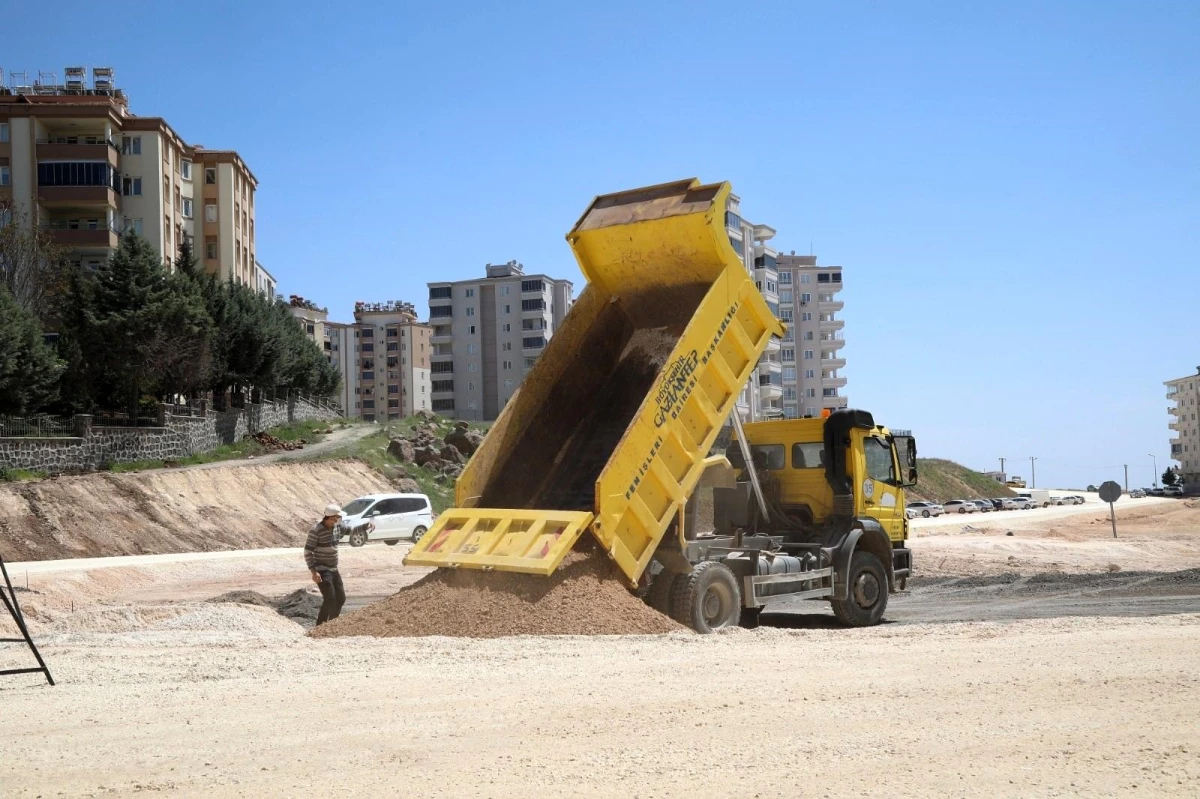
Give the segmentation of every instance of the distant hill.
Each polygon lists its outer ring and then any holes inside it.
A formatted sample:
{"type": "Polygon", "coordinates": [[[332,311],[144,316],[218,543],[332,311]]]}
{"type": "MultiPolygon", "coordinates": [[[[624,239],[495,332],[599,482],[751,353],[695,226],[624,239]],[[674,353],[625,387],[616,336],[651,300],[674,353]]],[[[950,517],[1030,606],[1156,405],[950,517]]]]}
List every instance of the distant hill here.
{"type": "Polygon", "coordinates": [[[1015,496],[1015,491],[980,473],[949,460],[927,458],[918,460],[918,486],[905,490],[909,500],[924,500],[936,502],[943,502],[953,499],[967,499],[1015,496]]]}

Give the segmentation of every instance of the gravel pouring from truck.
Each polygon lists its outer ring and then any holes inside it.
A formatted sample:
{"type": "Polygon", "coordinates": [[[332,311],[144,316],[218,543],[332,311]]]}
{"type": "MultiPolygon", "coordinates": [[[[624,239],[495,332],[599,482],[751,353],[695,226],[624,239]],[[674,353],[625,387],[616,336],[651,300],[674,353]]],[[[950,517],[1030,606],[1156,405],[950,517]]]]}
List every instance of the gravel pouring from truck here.
{"type": "MultiPolygon", "coordinates": [[[[818,421],[817,439],[846,426],[827,446],[839,470],[827,503],[772,521],[759,486],[752,492],[761,515],[753,518],[737,507],[758,475],[751,462],[734,475],[726,459],[709,455],[770,338],[784,333],[728,239],[725,222],[729,183],[705,185],[689,180],[597,197],[567,237],[588,284],[518,391],[508,403],[456,483],[456,507],[445,511],[404,560],[412,565],[491,569],[549,575],[587,529],[633,588],[646,592],[652,603],[701,631],[738,622],[744,604],[752,616],[766,597],[788,593],[843,601],[856,590],[848,576],[870,556],[879,562],[856,587],[874,614],[910,566],[896,567],[890,545],[904,540],[902,471],[891,436],[885,439],[897,492],[890,495],[902,529],[891,532],[867,512],[848,470],[862,458],[861,412],[834,414],[835,422],[818,421]],[[697,532],[685,509],[707,472],[721,473],[727,494],[712,495],[731,527],[727,536],[697,532]],[[814,571],[798,583],[789,574],[814,571]],[[785,553],[805,549],[804,558],[785,553]]],[[[784,493],[774,500],[783,509],[797,504],[784,493]]],[[[871,423],[871,438],[888,434],[871,423]]],[[[783,483],[767,472],[767,486],[783,483]]]]}

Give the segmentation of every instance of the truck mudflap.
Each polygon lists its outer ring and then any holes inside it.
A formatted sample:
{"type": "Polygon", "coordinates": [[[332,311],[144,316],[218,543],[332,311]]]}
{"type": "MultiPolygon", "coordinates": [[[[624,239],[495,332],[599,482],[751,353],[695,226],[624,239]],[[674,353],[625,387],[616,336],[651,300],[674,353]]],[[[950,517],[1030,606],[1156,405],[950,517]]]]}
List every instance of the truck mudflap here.
{"type": "Polygon", "coordinates": [[[502,570],[547,576],[553,573],[595,517],[592,513],[577,511],[517,510],[482,508],[454,508],[441,513],[432,527],[404,558],[404,565],[439,567],[486,569],[498,568],[502,570]]]}

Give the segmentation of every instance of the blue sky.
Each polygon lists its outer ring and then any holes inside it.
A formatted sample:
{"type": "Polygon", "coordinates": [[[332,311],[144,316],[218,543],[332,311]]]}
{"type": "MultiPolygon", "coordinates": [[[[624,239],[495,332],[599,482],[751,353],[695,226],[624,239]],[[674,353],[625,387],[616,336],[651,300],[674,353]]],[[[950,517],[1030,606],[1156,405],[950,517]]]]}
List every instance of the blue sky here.
{"type": "Polygon", "coordinates": [[[1008,470],[1029,477],[1029,455],[1037,456],[1038,485],[1079,486],[1131,472],[1131,486],[1151,484],[1151,452],[1162,470],[1170,461],[1164,381],[1200,366],[1195,338],[1174,336],[1196,318],[1200,205],[1200,4],[1193,2],[708,3],[693,2],[520,3],[125,3],[102,31],[94,4],[58,3],[50,28],[42,6],[18,3],[6,10],[4,68],[34,71],[78,63],[113,66],[136,114],[164,116],[190,142],[239,150],[261,182],[256,205],[259,256],[286,292],[313,298],[348,320],[354,300],[407,299],[425,307],[426,282],[479,275],[485,262],[519,259],[528,269],[581,280],[563,236],[594,194],[691,176],[733,182],[745,217],[777,228],[776,244],[845,267],[848,396],[886,424],[914,429],[923,455],[948,457],[985,470],[1007,456],[1008,470]]]}

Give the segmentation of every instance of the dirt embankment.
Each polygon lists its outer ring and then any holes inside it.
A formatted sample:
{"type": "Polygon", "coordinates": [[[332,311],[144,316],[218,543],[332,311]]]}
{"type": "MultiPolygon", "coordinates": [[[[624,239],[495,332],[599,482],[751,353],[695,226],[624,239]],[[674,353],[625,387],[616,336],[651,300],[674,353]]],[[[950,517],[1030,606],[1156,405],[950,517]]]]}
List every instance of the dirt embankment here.
{"type": "Polygon", "coordinates": [[[0,551],[10,561],[186,552],[301,545],[307,526],[329,501],[345,502],[359,495],[387,489],[387,482],[365,465],[349,461],[251,466],[233,469],[160,470],[126,474],[97,474],[60,478],[31,483],[0,485],[0,551]]]}

